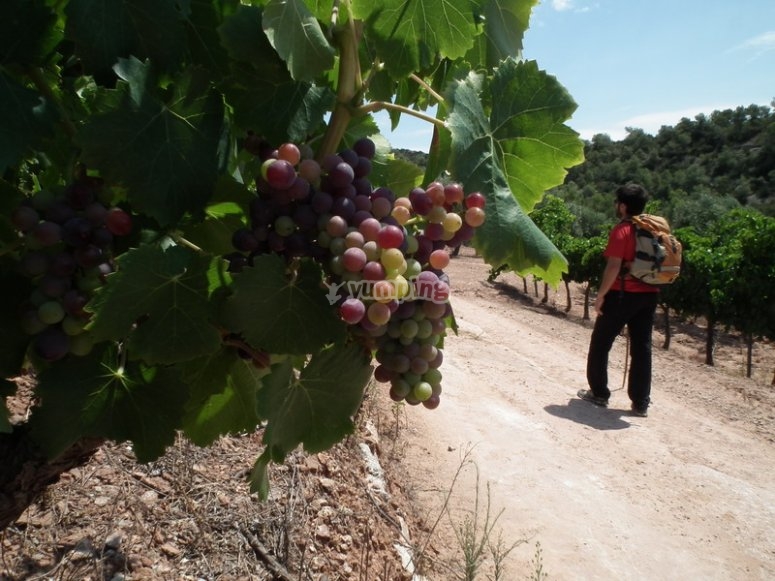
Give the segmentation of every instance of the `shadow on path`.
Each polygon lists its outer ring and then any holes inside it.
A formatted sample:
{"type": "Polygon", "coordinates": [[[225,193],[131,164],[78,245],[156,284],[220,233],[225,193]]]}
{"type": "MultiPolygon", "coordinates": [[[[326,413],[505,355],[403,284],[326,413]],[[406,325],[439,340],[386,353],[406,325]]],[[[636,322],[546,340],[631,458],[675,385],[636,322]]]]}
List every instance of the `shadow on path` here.
{"type": "Polygon", "coordinates": [[[622,418],[632,413],[627,409],[602,408],[590,403],[575,398],[570,400],[567,405],[549,405],[544,408],[549,414],[566,419],[601,430],[617,430],[629,428],[631,424],[622,418]]]}

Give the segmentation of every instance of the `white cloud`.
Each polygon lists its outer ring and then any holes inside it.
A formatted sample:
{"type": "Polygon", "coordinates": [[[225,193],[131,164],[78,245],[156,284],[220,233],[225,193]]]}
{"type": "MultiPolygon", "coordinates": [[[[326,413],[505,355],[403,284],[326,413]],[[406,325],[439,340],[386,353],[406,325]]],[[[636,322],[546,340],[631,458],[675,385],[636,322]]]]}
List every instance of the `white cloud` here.
{"type": "Polygon", "coordinates": [[[751,38],[741,44],[739,48],[751,48],[765,50],[770,50],[775,49],[775,31],[769,31],[751,38]]]}
{"type": "MultiPolygon", "coordinates": [[[[585,5],[577,8],[576,0],[551,0],[551,6],[555,11],[559,12],[563,12],[572,11],[576,13],[581,13],[588,12],[593,9],[590,5],[585,5]]],[[[596,5],[593,7],[597,7],[596,5]]]]}
{"type": "Polygon", "coordinates": [[[560,12],[569,10],[573,9],[573,0],[552,0],[551,4],[553,9],[560,12]]]}

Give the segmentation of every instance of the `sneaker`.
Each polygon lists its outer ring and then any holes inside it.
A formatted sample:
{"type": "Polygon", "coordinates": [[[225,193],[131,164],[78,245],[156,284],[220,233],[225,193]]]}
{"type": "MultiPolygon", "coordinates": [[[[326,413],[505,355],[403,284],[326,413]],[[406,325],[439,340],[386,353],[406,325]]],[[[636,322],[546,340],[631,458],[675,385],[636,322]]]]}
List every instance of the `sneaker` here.
{"type": "Polygon", "coordinates": [[[590,390],[580,390],[576,393],[578,397],[583,400],[588,401],[596,405],[604,408],[608,406],[608,399],[597,396],[590,390]]]}
{"type": "Polygon", "coordinates": [[[640,407],[633,405],[631,409],[632,414],[639,417],[648,417],[648,408],[646,407],[640,407]]]}

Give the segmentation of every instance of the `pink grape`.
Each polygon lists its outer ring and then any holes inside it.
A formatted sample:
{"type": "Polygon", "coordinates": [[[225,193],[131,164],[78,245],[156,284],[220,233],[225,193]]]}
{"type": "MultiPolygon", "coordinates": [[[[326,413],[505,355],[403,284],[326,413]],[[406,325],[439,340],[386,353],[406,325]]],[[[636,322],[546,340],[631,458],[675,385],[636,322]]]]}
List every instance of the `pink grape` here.
{"type": "Polygon", "coordinates": [[[356,298],[351,297],[345,300],[340,306],[339,310],[341,318],[347,323],[353,325],[359,323],[363,318],[366,312],[366,308],[363,302],[356,298]]]}
{"type": "Polygon", "coordinates": [[[449,205],[463,202],[464,198],[464,190],[461,184],[457,183],[451,183],[444,186],[445,202],[449,205]]]}
{"type": "Polygon", "coordinates": [[[278,159],[266,162],[266,173],[265,178],[270,187],[280,190],[286,190],[290,188],[296,179],[297,175],[293,165],[284,159],[278,159]]]}
{"type": "Polygon", "coordinates": [[[301,154],[299,147],[292,143],[285,143],[278,147],[278,158],[289,162],[291,165],[296,166],[300,162],[301,154]]]}
{"type": "Polygon", "coordinates": [[[447,251],[442,249],[440,249],[432,252],[429,258],[429,262],[432,267],[439,270],[443,270],[448,266],[450,261],[450,257],[447,251]]]}
{"type": "Polygon", "coordinates": [[[467,209],[465,215],[465,223],[472,227],[476,228],[480,226],[484,223],[485,219],[485,214],[484,210],[476,206],[472,206],[467,209]]]}
{"type": "Polygon", "coordinates": [[[367,258],[365,253],[361,248],[355,247],[350,247],[345,250],[342,256],[342,263],[345,269],[350,272],[359,272],[363,269],[367,262],[367,258]]]}
{"type": "Polygon", "coordinates": [[[374,325],[384,325],[389,321],[391,313],[389,308],[386,304],[378,302],[374,302],[367,308],[367,317],[374,325]]]}
{"type": "Polygon", "coordinates": [[[377,236],[377,243],[384,249],[391,249],[400,247],[404,240],[404,234],[402,229],[397,226],[389,225],[385,225],[379,232],[377,236]]]}
{"type": "Polygon", "coordinates": [[[379,232],[381,228],[380,222],[374,218],[367,218],[359,224],[358,229],[361,233],[366,241],[376,241],[379,232]]]}
{"type": "Polygon", "coordinates": [[[392,202],[388,199],[384,197],[372,198],[372,215],[377,219],[385,218],[384,217],[389,215],[392,209],[392,202]]]}
{"type": "Polygon", "coordinates": [[[473,208],[471,207],[484,208],[485,206],[486,200],[482,194],[478,192],[474,192],[466,196],[465,200],[465,204],[466,208],[473,208]]]}
{"type": "Polygon", "coordinates": [[[382,264],[378,262],[374,261],[368,261],[363,268],[363,278],[366,280],[376,281],[384,279],[385,275],[385,270],[382,264]]]}

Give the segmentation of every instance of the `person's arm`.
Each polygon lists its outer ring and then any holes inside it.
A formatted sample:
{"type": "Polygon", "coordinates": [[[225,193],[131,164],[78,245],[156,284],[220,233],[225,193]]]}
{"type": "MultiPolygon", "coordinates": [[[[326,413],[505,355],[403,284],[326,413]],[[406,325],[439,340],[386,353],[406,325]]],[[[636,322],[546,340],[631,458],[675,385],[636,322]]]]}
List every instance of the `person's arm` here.
{"type": "Polygon", "coordinates": [[[601,282],[594,306],[595,310],[598,315],[602,314],[602,307],[605,295],[608,293],[615,281],[620,275],[622,264],[622,258],[611,256],[607,258],[606,266],[603,273],[601,282]]]}

